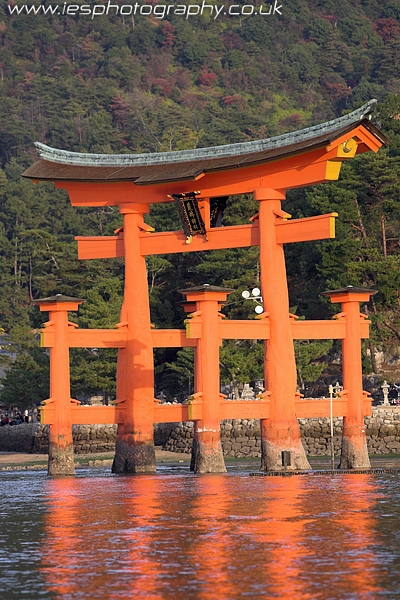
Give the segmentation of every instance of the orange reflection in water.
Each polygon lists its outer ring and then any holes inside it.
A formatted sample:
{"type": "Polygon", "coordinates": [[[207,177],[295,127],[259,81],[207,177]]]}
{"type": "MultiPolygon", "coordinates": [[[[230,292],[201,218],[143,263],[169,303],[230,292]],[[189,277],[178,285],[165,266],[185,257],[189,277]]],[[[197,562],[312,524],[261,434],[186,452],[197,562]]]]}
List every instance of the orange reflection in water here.
{"type": "Polygon", "coordinates": [[[374,548],[378,543],[376,537],[376,525],[372,512],[379,495],[374,485],[374,475],[338,475],[333,478],[328,475],[319,477],[291,477],[273,481],[273,489],[268,489],[265,496],[266,504],[265,521],[256,522],[255,534],[261,545],[266,543],[270,550],[267,556],[269,589],[273,597],[284,599],[295,598],[374,598],[381,589],[380,583],[382,572],[381,565],[377,562],[374,548]]]}
{"type": "Polygon", "coordinates": [[[135,478],[127,478],[125,487],[126,493],[123,499],[125,511],[132,524],[124,534],[126,541],[126,571],[130,576],[127,592],[130,592],[127,598],[144,598],[148,600],[161,600],[164,596],[161,589],[162,585],[160,579],[161,570],[153,544],[159,525],[157,518],[160,512],[158,507],[160,490],[159,485],[160,480],[152,476],[143,476],[135,478]]]}
{"type": "Polygon", "coordinates": [[[187,476],[100,477],[48,480],[48,507],[42,569],[49,589],[60,599],[111,599],[182,600],[235,600],[243,597],[292,599],[373,598],[379,595],[383,566],[376,557],[376,524],[373,510],[379,496],[373,475],[254,477],[227,475],[187,476]]]}
{"type": "Polygon", "coordinates": [[[303,561],[309,550],[305,543],[306,533],[305,529],[308,522],[307,516],[302,509],[301,501],[304,481],[301,477],[293,476],[289,477],[262,478],[259,482],[258,519],[248,522],[241,530],[242,535],[250,535],[253,539],[253,545],[258,547],[263,567],[259,577],[260,593],[265,597],[273,597],[291,600],[295,598],[310,599],[314,597],[307,589],[307,583],[300,578],[303,568],[303,561]]]}
{"type": "Polygon", "coordinates": [[[331,508],[332,514],[332,519],[321,519],[321,525],[320,536],[325,542],[324,546],[325,562],[342,576],[336,581],[336,592],[340,595],[348,597],[365,598],[375,598],[382,589],[380,582],[386,570],[384,565],[377,561],[374,549],[381,544],[376,535],[377,524],[373,512],[374,507],[380,496],[375,483],[375,476],[371,474],[350,475],[352,474],[337,477],[330,497],[326,498],[324,504],[326,508],[331,508]]]}
{"type": "Polygon", "coordinates": [[[157,514],[158,481],[156,477],[141,477],[117,479],[107,478],[103,480],[87,479],[87,488],[80,479],[56,479],[48,482],[49,507],[46,523],[47,536],[43,552],[43,568],[49,589],[59,597],[92,599],[97,598],[129,598],[132,591],[132,597],[156,600],[163,598],[157,587],[158,566],[151,554],[152,530],[157,514]]]}
{"type": "Polygon", "coordinates": [[[81,537],[76,525],[76,513],[79,508],[79,500],[74,491],[74,480],[69,478],[57,479],[49,481],[49,506],[50,510],[48,514],[47,527],[50,534],[47,538],[43,550],[43,570],[46,575],[49,589],[53,592],[57,592],[61,596],[71,595],[75,589],[76,574],[80,571],[81,566],[77,556],[74,551],[80,543],[81,537]],[[67,550],[69,559],[65,561],[67,550]]]}
{"type": "Polygon", "coordinates": [[[207,475],[196,478],[194,482],[195,497],[191,510],[191,518],[196,527],[189,552],[187,556],[187,560],[193,571],[193,575],[198,582],[197,597],[203,600],[212,600],[226,598],[234,598],[238,591],[234,583],[234,579],[230,573],[231,559],[229,547],[229,534],[228,507],[232,500],[227,476],[222,475],[207,475]]]}

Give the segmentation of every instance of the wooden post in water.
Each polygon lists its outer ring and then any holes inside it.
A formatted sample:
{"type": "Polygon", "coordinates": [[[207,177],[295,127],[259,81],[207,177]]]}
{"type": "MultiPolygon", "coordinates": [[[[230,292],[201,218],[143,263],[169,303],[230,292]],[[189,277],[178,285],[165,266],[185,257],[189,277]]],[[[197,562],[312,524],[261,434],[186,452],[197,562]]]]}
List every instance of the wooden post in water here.
{"type": "Polygon", "coordinates": [[[377,291],[349,286],[341,289],[324,292],[323,295],[328,296],[332,303],[341,303],[342,313],[346,323],[346,335],[342,343],[343,394],[347,395],[347,414],[343,420],[343,430],[340,469],[365,468],[370,468],[370,463],[367,446],[364,418],[365,414],[364,401],[366,394],[362,388],[361,326],[366,317],[360,313],[360,302],[368,302],[377,291]]]}
{"type": "Polygon", "coordinates": [[[261,283],[264,311],[269,314],[270,328],[270,338],[265,345],[265,387],[270,393],[270,419],[261,419],[262,457],[261,468],[267,471],[310,469],[301,440],[299,426],[295,411],[296,385],[297,378],[291,322],[289,314],[289,303],[284,252],[282,244],[276,242],[276,224],[283,221],[286,214],[281,209],[281,202],[285,197],[281,191],[266,189],[259,189],[254,192],[254,198],[259,201],[260,259],[261,283]],[[283,452],[290,452],[290,465],[283,465],[283,452]]]}
{"type": "Polygon", "coordinates": [[[76,311],[83,300],[60,295],[52,297],[41,299],[36,302],[42,312],[49,311],[49,321],[46,325],[46,330],[54,332],[53,344],[50,348],[50,398],[44,403],[54,405],[54,421],[49,427],[49,448],[48,475],[75,475],[73,442],[72,433],[71,402],[75,402],[70,398],[70,376],[68,330],[76,326],[68,322],[68,311],[76,311]]]}
{"type": "Polygon", "coordinates": [[[112,469],[113,473],[154,473],[156,469],[153,426],[154,416],[154,375],[150,315],[145,257],[141,254],[139,235],[144,226],[143,215],[150,210],[148,205],[132,203],[120,206],[120,211],[124,216],[125,285],[124,294],[124,305],[121,317],[126,318],[127,336],[125,348],[120,353],[118,375],[124,379],[118,383],[118,389],[124,395],[125,417],[124,423],[119,425],[118,430],[115,455],[112,469]]]}
{"type": "Polygon", "coordinates": [[[190,331],[192,318],[195,318],[201,327],[201,333],[197,341],[195,353],[195,396],[201,398],[203,411],[201,420],[195,423],[191,468],[196,473],[220,473],[226,471],[220,437],[220,404],[221,398],[220,387],[219,348],[222,343],[219,332],[219,322],[221,318],[219,311],[220,304],[226,301],[227,295],[234,290],[206,285],[181,291],[189,303],[195,303],[196,311],[187,322],[187,327],[190,331]]]}

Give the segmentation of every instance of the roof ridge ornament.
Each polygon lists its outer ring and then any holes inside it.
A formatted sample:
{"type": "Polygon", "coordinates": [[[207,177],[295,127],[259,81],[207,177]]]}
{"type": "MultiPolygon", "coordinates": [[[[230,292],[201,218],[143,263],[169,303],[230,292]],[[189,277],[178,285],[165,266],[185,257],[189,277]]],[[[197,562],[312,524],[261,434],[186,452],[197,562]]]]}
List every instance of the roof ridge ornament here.
{"type": "Polygon", "coordinates": [[[300,130],[260,140],[187,150],[165,152],[130,154],[97,154],[74,152],[53,148],[39,142],[34,142],[41,158],[47,161],[68,165],[99,167],[117,167],[140,166],[185,162],[246,155],[289,145],[311,139],[318,134],[333,132],[340,127],[359,123],[364,119],[369,118],[376,104],[377,100],[373,99],[352,112],[338,118],[300,130]]]}

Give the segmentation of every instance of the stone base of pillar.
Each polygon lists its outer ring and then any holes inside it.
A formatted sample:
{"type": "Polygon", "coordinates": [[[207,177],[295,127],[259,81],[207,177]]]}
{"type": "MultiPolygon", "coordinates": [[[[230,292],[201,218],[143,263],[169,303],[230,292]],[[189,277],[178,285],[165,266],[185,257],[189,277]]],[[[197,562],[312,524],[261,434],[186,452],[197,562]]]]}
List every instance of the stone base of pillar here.
{"type": "Polygon", "coordinates": [[[211,445],[201,440],[198,439],[193,441],[190,470],[197,474],[214,473],[226,473],[226,468],[223,456],[221,441],[215,442],[211,445]]]}
{"type": "Polygon", "coordinates": [[[366,439],[365,428],[358,427],[356,428],[351,428],[351,431],[346,431],[346,427],[344,427],[341,450],[341,457],[338,469],[371,468],[366,439]]]}
{"type": "Polygon", "coordinates": [[[112,467],[112,472],[118,474],[152,474],[156,472],[156,464],[154,444],[133,444],[130,440],[128,441],[118,438],[117,437],[115,455],[112,467]]]}
{"type": "Polygon", "coordinates": [[[74,452],[73,444],[66,447],[60,447],[50,441],[49,446],[48,475],[53,476],[71,476],[75,475],[74,452]]]}
{"type": "Polygon", "coordinates": [[[298,443],[291,442],[290,445],[281,442],[279,443],[273,442],[267,439],[261,439],[261,451],[262,455],[261,460],[261,470],[266,471],[277,471],[275,472],[285,471],[309,470],[311,468],[306,456],[305,451],[300,439],[299,438],[298,443]],[[282,452],[288,452],[284,457],[282,452]]]}

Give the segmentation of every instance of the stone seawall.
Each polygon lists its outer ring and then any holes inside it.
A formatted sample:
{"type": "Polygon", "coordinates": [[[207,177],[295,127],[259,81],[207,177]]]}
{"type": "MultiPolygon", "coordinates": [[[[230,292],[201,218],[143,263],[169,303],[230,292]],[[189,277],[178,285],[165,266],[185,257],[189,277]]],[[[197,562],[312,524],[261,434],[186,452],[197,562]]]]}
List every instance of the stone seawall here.
{"type": "MultiPolygon", "coordinates": [[[[400,453],[400,408],[373,408],[373,416],[365,418],[369,454],[400,453]]],[[[228,420],[221,422],[221,438],[224,455],[237,458],[244,457],[253,458],[260,457],[261,437],[259,420],[243,420],[228,420]]],[[[0,427],[0,451],[7,451],[33,453],[48,453],[48,426],[34,423],[0,427]]],[[[116,425],[73,425],[74,450],[76,454],[85,454],[115,451],[116,425]]],[[[156,446],[162,446],[165,450],[181,453],[190,453],[193,439],[193,422],[157,424],[154,428],[156,446]]],[[[313,456],[330,454],[330,422],[327,418],[299,419],[303,444],[308,455],[313,456]]],[[[334,446],[336,455],[340,454],[343,418],[334,418],[334,446]]]]}
{"type": "MultiPolygon", "coordinates": [[[[368,448],[369,454],[377,454],[400,453],[400,407],[386,408],[373,408],[373,416],[365,418],[368,448]]],[[[226,420],[221,423],[221,441],[224,455],[238,458],[245,457],[253,458],[261,456],[261,441],[260,422],[256,420],[226,420]]],[[[313,419],[299,419],[302,440],[306,453],[311,456],[331,455],[330,419],[324,418],[315,418],[313,419]]],[[[193,430],[193,422],[176,424],[165,447],[166,450],[183,453],[191,453],[193,430]]],[[[340,455],[343,424],[343,418],[334,418],[334,449],[335,455],[340,455]]]]}
{"type": "MultiPolygon", "coordinates": [[[[21,424],[17,425],[0,427],[0,451],[32,453],[48,453],[49,436],[49,427],[38,423],[21,424]]],[[[77,454],[85,454],[105,452],[114,452],[116,439],[117,429],[117,425],[72,425],[73,434],[74,452],[77,454]]],[[[172,431],[177,424],[160,424],[155,426],[154,431],[155,444],[159,446],[164,446],[168,440],[172,431]]]]}

